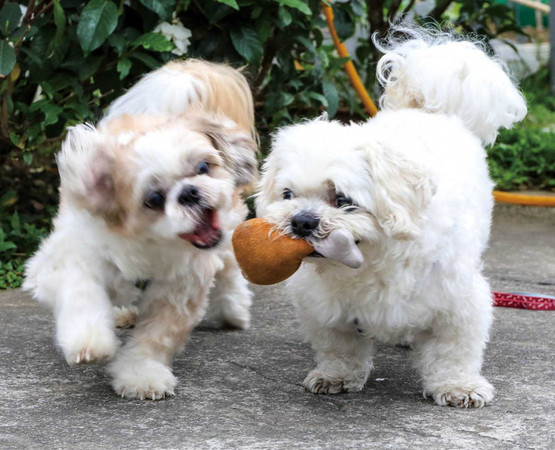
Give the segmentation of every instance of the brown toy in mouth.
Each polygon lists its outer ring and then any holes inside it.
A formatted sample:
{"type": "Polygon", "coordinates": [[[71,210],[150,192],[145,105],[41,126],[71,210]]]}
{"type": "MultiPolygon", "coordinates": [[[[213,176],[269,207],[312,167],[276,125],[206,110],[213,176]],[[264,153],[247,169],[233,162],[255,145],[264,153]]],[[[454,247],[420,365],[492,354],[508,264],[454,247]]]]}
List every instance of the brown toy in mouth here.
{"type": "Polygon", "coordinates": [[[288,278],[297,271],[303,259],[315,251],[313,246],[303,239],[295,239],[274,230],[274,226],[263,219],[258,218],[245,221],[237,227],[232,238],[232,242],[236,258],[246,278],[254,284],[267,285],[278,283],[288,278]]]}

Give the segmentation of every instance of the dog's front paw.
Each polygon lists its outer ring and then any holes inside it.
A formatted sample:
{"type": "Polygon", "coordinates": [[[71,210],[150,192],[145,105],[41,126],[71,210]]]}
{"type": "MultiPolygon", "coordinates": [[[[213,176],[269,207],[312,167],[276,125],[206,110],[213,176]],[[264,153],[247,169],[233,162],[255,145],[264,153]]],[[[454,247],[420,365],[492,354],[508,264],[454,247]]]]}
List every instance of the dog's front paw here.
{"type": "Polygon", "coordinates": [[[364,387],[366,381],[367,375],[362,374],[359,376],[354,372],[351,377],[341,378],[328,375],[320,370],[315,369],[308,374],[303,383],[306,389],[315,394],[337,394],[344,391],[347,392],[360,392],[364,387]]]}
{"type": "Polygon", "coordinates": [[[122,397],[131,398],[158,400],[175,395],[175,387],[177,383],[177,379],[172,373],[169,367],[157,361],[150,359],[145,359],[127,358],[123,357],[117,359],[108,366],[108,372],[112,377],[112,386],[115,392],[122,397]]]}
{"type": "Polygon", "coordinates": [[[118,328],[130,328],[134,327],[137,321],[138,315],[138,311],[136,307],[132,306],[127,307],[125,306],[115,306],[113,309],[114,314],[115,326],[118,328]]]}
{"type": "Polygon", "coordinates": [[[102,326],[87,325],[80,328],[76,323],[75,326],[67,326],[58,329],[58,342],[63,351],[66,360],[69,365],[73,365],[99,363],[105,363],[113,357],[118,347],[118,341],[113,329],[102,326]]]}
{"type": "Polygon", "coordinates": [[[469,383],[448,383],[432,390],[427,388],[424,392],[425,396],[431,395],[436,403],[441,406],[451,406],[463,408],[480,408],[488,404],[494,398],[494,388],[488,381],[482,378],[482,379],[469,383]]]}
{"type": "Polygon", "coordinates": [[[331,394],[337,394],[343,391],[344,387],[344,380],[334,377],[330,377],[318,370],[312,370],[307,376],[303,382],[303,384],[307,390],[315,394],[322,394],[326,395],[331,394]]]}

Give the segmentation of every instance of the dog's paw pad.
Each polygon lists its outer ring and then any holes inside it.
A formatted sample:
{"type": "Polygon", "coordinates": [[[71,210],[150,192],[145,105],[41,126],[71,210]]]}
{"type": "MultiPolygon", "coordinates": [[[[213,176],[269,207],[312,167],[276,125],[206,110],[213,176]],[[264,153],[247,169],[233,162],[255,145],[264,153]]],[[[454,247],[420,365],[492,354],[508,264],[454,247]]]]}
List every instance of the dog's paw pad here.
{"type": "Polygon", "coordinates": [[[136,308],[130,307],[130,308],[122,306],[120,307],[117,306],[113,308],[114,313],[115,325],[118,328],[130,328],[134,327],[137,321],[138,315],[136,308]]]}
{"type": "Polygon", "coordinates": [[[112,382],[112,386],[115,392],[122,397],[133,399],[148,400],[159,400],[165,398],[174,396],[177,379],[172,373],[170,368],[161,363],[151,360],[136,361],[128,363],[121,361],[115,361],[110,365],[108,371],[113,377],[112,382]]]}
{"type": "Polygon", "coordinates": [[[337,394],[343,391],[344,387],[344,381],[340,379],[328,377],[321,373],[322,372],[312,371],[308,375],[304,381],[303,384],[307,390],[315,394],[322,394],[326,395],[333,394],[337,394]]]}
{"type": "Polygon", "coordinates": [[[436,403],[441,406],[450,406],[462,408],[481,408],[488,404],[493,399],[494,395],[493,387],[489,383],[486,385],[480,386],[473,388],[452,388],[445,390],[439,390],[432,395],[436,403]]]}
{"type": "Polygon", "coordinates": [[[114,355],[117,349],[118,344],[117,339],[112,329],[100,327],[93,327],[91,326],[79,331],[78,333],[72,333],[71,336],[65,336],[59,339],[60,344],[63,350],[65,358],[69,365],[78,365],[98,363],[104,363],[110,360],[114,355]]]}
{"type": "Polygon", "coordinates": [[[113,387],[117,394],[124,398],[144,400],[159,400],[175,396],[175,393],[173,388],[157,386],[156,385],[139,387],[129,386],[124,385],[119,388],[113,387]]]}

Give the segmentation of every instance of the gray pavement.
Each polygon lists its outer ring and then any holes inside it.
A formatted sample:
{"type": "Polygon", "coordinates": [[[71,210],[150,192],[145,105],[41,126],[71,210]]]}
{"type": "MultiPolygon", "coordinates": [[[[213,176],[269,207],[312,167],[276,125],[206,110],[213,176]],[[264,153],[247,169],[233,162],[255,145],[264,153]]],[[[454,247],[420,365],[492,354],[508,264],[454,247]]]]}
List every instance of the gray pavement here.
{"type": "MultiPolygon", "coordinates": [[[[196,329],[185,351],[175,360],[174,371],[180,381],[174,398],[157,402],[123,400],[111,391],[101,367],[70,369],[53,346],[53,318],[19,290],[0,293],[0,448],[285,448],[479,448],[492,449],[527,448],[555,449],[555,313],[496,308],[493,334],[486,353],[484,373],[497,388],[497,396],[492,405],[480,410],[463,410],[438,406],[422,398],[417,376],[409,363],[410,349],[382,346],[367,387],[361,393],[332,396],[315,396],[304,391],[300,383],[313,364],[312,352],[297,329],[292,306],[280,286],[255,289],[252,330],[244,332],[217,329],[209,317],[196,329]]],[[[491,247],[486,257],[486,267],[494,289],[527,291],[555,295],[555,208],[549,209],[503,206],[496,209],[491,247]]]]}

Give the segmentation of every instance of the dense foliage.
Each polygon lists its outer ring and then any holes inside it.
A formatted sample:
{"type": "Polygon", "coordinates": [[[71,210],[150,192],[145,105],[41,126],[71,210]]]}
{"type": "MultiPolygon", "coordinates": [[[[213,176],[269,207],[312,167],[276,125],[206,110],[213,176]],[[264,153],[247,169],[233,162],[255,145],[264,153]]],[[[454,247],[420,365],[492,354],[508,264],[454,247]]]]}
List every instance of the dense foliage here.
{"type": "Polygon", "coordinates": [[[529,113],[523,123],[510,130],[502,130],[495,145],[487,150],[491,175],[497,184],[497,188],[503,190],[516,190],[539,189],[555,191],[555,97],[549,92],[549,74],[546,68],[526,80],[522,87],[526,96],[529,107],[529,113]]]}
{"type": "MultiPolygon", "coordinates": [[[[24,2],[0,1],[0,289],[21,284],[22,263],[49,227],[49,220],[55,210],[58,179],[53,156],[67,127],[85,121],[97,121],[105,107],[143,74],[174,58],[191,57],[226,62],[244,69],[256,98],[257,124],[264,148],[269,133],[276,127],[318,114],[324,109],[340,119],[360,119],[365,116],[342,68],[345,61],[338,57],[329,39],[318,0],[29,0],[24,2]]],[[[341,39],[355,39],[357,51],[351,56],[370,91],[375,97],[374,76],[377,53],[370,38],[371,32],[386,33],[390,21],[410,14],[424,23],[419,17],[425,15],[439,21],[446,20],[463,30],[490,37],[507,30],[517,31],[512,13],[507,7],[484,0],[437,0],[432,9],[422,9],[426,1],[418,4],[413,0],[351,0],[333,2],[336,28],[341,39]]],[[[515,131],[502,135],[502,142],[492,153],[492,172],[503,188],[526,187],[553,187],[541,180],[548,163],[538,162],[551,142],[538,137],[537,130],[531,133],[515,131]],[[523,154],[522,143],[537,150],[523,154]],[[520,155],[522,164],[513,163],[513,155],[520,155]]]]}

